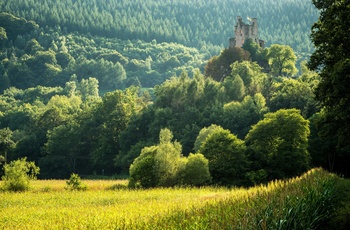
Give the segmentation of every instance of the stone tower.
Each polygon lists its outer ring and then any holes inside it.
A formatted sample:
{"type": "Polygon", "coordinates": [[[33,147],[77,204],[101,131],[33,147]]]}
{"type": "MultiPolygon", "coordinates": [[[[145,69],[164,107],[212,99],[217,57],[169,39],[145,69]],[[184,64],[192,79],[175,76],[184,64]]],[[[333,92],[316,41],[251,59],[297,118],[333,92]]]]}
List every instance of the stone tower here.
{"type": "Polygon", "coordinates": [[[260,47],[264,48],[264,41],[259,39],[258,36],[258,23],[256,18],[252,18],[251,20],[251,24],[245,24],[242,19],[241,17],[237,17],[237,22],[235,26],[234,34],[235,36],[234,38],[230,38],[229,43],[229,47],[242,47],[244,43],[247,39],[252,39],[253,42],[257,43],[260,47]]]}

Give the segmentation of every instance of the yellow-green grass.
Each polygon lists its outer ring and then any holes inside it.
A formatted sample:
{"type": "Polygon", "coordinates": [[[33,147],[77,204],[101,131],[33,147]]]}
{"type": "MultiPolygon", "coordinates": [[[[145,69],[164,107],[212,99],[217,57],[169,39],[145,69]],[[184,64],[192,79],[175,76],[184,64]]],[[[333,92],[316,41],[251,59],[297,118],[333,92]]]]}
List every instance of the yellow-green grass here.
{"type": "MultiPolygon", "coordinates": [[[[30,188],[31,192],[35,192],[62,191],[66,190],[67,187],[66,180],[35,180],[30,182],[30,188]]],[[[82,180],[83,184],[87,185],[89,191],[90,190],[105,190],[112,189],[116,187],[127,187],[128,181],[126,180],[82,180]]]]}
{"type": "Polygon", "coordinates": [[[32,189],[23,193],[0,192],[0,229],[259,229],[287,229],[293,224],[293,220],[309,222],[315,217],[315,225],[307,225],[315,228],[328,216],[327,210],[331,211],[329,203],[333,198],[333,192],[335,176],[320,169],[310,171],[303,176],[286,181],[278,181],[272,182],[266,186],[259,186],[248,189],[233,189],[209,187],[201,188],[162,188],[147,190],[129,190],[125,188],[126,181],[83,181],[88,187],[88,191],[73,191],[65,190],[65,181],[52,180],[32,182],[32,189]],[[118,188],[112,191],[111,187],[118,188]]]}

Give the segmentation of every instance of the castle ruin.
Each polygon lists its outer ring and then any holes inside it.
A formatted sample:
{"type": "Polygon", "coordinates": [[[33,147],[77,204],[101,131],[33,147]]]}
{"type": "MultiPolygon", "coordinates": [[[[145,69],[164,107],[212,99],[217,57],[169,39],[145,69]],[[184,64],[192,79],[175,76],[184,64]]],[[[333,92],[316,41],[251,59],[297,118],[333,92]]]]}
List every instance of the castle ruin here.
{"type": "Polygon", "coordinates": [[[257,43],[260,47],[264,48],[264,41],[259,39],[258,36],[258,26],[257,19],[255,18],[250,19],[251,23],[252,24],[245,24],[242,19],[241,17],[237,17],[237,22],[235,26],[234,34],[235,36],[234,38],[230,38],[229,42],[229,46],[230,48],[235,47],[242,47],[244,43],[247,39],[252,39],[253,42],[257,43]]]}

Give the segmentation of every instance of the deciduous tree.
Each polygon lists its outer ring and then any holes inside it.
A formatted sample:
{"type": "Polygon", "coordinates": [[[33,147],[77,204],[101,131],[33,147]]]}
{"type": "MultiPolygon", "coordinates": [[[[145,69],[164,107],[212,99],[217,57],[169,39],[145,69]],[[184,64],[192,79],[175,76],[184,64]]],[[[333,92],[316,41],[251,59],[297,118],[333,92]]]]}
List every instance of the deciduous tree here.
{"type": "Polygon", "coordinates": [[[293,50],[290,46],[284,45],[274,44],[268,49],[268,53],[267,56],[271,70],[272,73],[276,76],[287,76],[291,77],[296,74],[298,70],[297,69],[295,65],[296,63],[296,55],[295,55],[293,50]]]}
{"type": "Polygon", "coordinates": [[[350,42],[349,33],[350,9],[349,2],[345,0],[312,0],[313,4],[320,10],[320,15],[318,21],[312,26],[311,38],[316,48],[310,59],[308,64],[311,70],[314,70],[319,73],[321,80],[316,90],[316,98],[324,106],[325,112],[325,116],[319,124],[322,128],[321,132],[324,138],[337,136],[334,148],[337,150],[336,154],[335,171],[349,176],[350,163],[350,106],[350,93],[349,89],[350,83],[350,42]]]}
{"type": "Polygon", "coordinates": [[[5,129],[0,129],[0,153],[3,155],[5,163],[7,160],[9,151],[15,147],[15,143],[12,139],[13,131],[8,128],[3,128],[5,129]]]}
{"type": "Polygon", "coordinates": [[[273,179],[291,177],[299,175],[308,169],[310,158],[307,148],[308,148],[308,137],[310,133],[309,125],[309,121],[304,119],[301,115],[299,110],[295,109],[282,109],[274,113],[269,113],[265,115],[264,119],[260,121],[252,127],[245,139],[245,141],[251,153],[250,157],[256,170],[264,169],[267,171],[269,180],[273,179]]]}
{"type": "Polygon", "coordinates": [[[239,139],[228,130],[218,129],[218,130],[209,135],[201,146],[200,151],[209,161],[209,170],[213,179],[213,183],[223,185],[235,185],[240,186],[245,184],[245,174],[247,169],[248,163],[245,154],[246,147],[243,141],[239,139]]]}

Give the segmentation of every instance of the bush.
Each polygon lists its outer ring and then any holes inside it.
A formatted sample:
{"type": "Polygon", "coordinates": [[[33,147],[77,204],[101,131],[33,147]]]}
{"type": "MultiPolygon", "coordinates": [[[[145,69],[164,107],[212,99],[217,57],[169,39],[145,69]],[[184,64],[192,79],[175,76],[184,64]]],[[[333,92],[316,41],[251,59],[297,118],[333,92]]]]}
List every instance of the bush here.
{"type": "Polygon", "coordinates": [[[27,163],[26,158],[21,158],[23,159],[16,160],[4,165],[4,176],[2,176],[4,190],[13,191],[24,191],[29,189],[29,184],[30,180],[34,180],[39,173],[40,169],[36,166],[34,162],[28,162],[27,163]]]}
{"type": "Polygon", "coordinates": [[[208,164],[208,160],[201,154],[191,154],[188,158],[181,156],[181,144],[177,142],[173,142],[170,140],[174,137],[169,129],[162,129],[160,133],[159,144],[155,146],[145,147],[141,150],[140,156],[136,158],[130,168],[130,176],[129,187],[135,188],[136,187],[148,188],[160,186],[163,187],[171,187],[182,184],[198,186],[202,185],[210,181],[210,176],[208,164]]]}
{"type": "Polygon", "coordinates": [[[130,174],[129,187],[131,188],[140,187],[147,187],[145,188],[155,187],[158,183],[157,177],[156,176],[156,172],[154,168],[154,157],[157,151],[158,147],[156,146],[152,146],[150,147],[145,147],[141,150],[141,154],[134,161],[131,165],[129,170],[130,174]]]}
{"type": "Polygon", "coordinates": [[[130,171],[131,180],[129,182],[129,187],[135,188],[140,186],[144,188],[147,188],[156,187],[158,182],[156,173],[154,169],[155,161],[155,160],[154,156],[150,155],[143,158],[135,164],[133,164],[133,168],[130,171]]]}
{"type": "Polygon", "coordinates": [[[247,183],[245,174],[246,174],[248,166],[248,162],[245,155],[246,149],[244,142],[237,137],[228,130],[221,129],[223,130],[218,130],[209,135],[201,146],[200,151],[209,161],[209,170],[213,180],[214,184],[225,186],[241,186],[247,183]]]}
{"type": "Polygon", "coordinates": [[[87,188],[87,186],[86,185],[82,183],[80,176],[77,174],[73,173],[74,174],[71,174],[70,178],[67,182],[66,180],[67,187],[65,188],[68,190],[74,191],[72,190],[86,190],[87,188]]]}
{"type": "Polygon", "coordinates": [[[200,186],[205,184],[211,181],[211,178],[209,170],[208,161],[202,154],[190,154],[187,161],[183,178],[183,183],[186,185],[200,186]]]}

